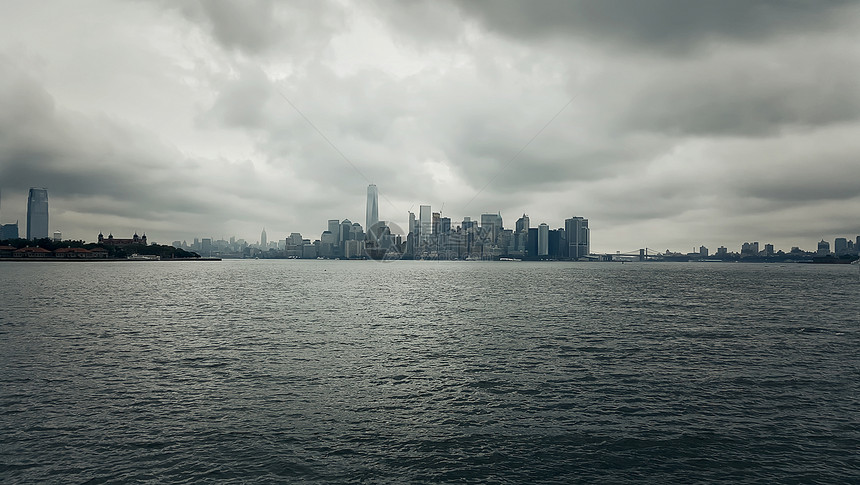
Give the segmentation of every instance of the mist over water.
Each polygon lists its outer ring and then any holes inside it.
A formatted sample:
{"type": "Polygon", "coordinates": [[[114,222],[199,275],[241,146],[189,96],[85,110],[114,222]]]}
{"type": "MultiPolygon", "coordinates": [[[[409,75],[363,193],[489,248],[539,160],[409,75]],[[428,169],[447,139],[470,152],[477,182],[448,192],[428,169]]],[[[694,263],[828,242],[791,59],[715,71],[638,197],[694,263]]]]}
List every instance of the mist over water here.
{"type": "Polygon", "coordinates": [[[744,482],[846,482],[860,477],[860,414],[857,403],[860,386],[860,282],[856,266],[733,264],[487,263],[318,261],[264,261],[105,263],[0,263],[0,391],[0,480],[7,482],[231,481],[249,483],[286,481],[333,482],[492,482],[525,483],[707,481],[744,482]]]}

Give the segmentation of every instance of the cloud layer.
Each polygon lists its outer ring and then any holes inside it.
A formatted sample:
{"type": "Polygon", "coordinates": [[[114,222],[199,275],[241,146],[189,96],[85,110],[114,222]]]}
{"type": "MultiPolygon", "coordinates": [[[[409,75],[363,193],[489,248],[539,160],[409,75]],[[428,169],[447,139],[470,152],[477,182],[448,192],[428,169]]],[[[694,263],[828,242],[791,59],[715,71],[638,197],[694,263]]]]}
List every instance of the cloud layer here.
{"type": "Polygon", "coordinates": [[[380,217],[405,226],[407,209],[430,203],[455,220],[500,211],[509,226],[523,212],[556,228],[573,214],[590,218],[595,251],[616,251],[645,247],[684,250],[700,245],[737,247],[746,240],[812,248],[818,239],[860,234],[860,166],[856,133],[860,127],[859,53],[860,8],[850,2],[729,1],[712,4],[664,0],[636,2],[481,2],[448,0],[344,5],[339,2],[91,2],[85,7],[57,4],[52,10],[18,2],[0,7],[0,173],[3,222],[25,218],[26,190],[31,186],[49,187],[52,227],[71,237],[92,240],[100,230],[120,235],[143,231],[155,241],[236,235],[254,241],[264,225],[271,240],[297,231],[316,239],[329,218],[363,220],[365,186],[372,181],[380,188],[380,217]]]}

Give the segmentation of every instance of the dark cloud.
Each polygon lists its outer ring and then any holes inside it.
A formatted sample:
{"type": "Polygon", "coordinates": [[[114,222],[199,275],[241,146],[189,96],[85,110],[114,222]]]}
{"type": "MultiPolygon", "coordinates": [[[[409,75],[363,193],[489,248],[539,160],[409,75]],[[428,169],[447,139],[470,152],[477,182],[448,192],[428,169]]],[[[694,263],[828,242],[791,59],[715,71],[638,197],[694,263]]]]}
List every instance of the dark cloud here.
{"type": "Polygon", "coordinates": [[[177,2],[169,1],[164,4],[177,9],[189,20],[202,26],[225,49],[238,51],[248,55],[257,56],[278,49],[277,55],[286,55],[290,57],[302,57],[308,53],[303,50],[311,49],[315,51],[324,47],[333,33],[344,25],[343,11],[327,0],[293,3],[277,2],[273,0],[251,0],[239,3],[228,0],[184,0],[177,2]]]}
{"type": "Polygon", "coordinates": [[[51,12],[58,32],[44,28],[44,8],[0,6],[0,86],[0,163],[6,220],[11,199],[23,201],[28,186],[49,186],[53,220],[83,237],[101,229],[122,233],[141,229],[164,241],[216,235],[256,238],[263,225],[273,240],[296,230],[315,239],[329,218],[362,220],[366,183],[380,186],[380,217],[402,224],[408,208],[428,203],[457,220],[499,210],[509,225],[524,212],[554,228],[573,214],[591,217],[597,250],[627,249],[647,243],[667,247],[737,243],[753,237],[787,247],[845,230],[859,197],[855,136],[860,108],[857,7],[841,2],[517,2],[463,2],[452,0],[362,4],[200,1],[109,3],[78,17],[74,7],[51,12]],[[129,14],[137,22],[115,26],[129,14]]]}
{"type": "Polygon", "coordinates": [[[467,15],[477,20],[489,30],[504,35],[525,39],[558,36],[584,38],[628,49],[674,53],[687,53],[701,45],[713,42],[757,42],[775,36],[813,31],[824,31],[840,23],[843,9],[853,3],[846,0],[812,2],[769,0],[729,0],[717,2],[700,2],[681,0],[643,0],[634,2],[622,0],[553,0],[537,2],[521,2],[514,0],[489,1],[451,0],[467,15]]]}

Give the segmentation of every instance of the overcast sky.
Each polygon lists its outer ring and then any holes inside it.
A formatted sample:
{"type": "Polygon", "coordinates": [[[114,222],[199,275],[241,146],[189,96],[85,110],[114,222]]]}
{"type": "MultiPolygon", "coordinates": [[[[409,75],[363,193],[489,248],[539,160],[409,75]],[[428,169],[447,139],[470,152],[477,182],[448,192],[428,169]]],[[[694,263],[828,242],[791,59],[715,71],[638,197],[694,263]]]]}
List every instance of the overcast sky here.
{"type": "Polygon", "coordinates": [[[0,0],[0,181],[3,223],[19,220],[24,234],[27,190],[32,186],[49,188],[51,230],[62,230],[64,237],[94,241],[99,231],[127,238],[136,230],[161,243],[198,237],[237,237],[256,242],[264,226],[271,241],[295,232],[316,240],[332,218],[364,222],[365,188],[370,181],[380,188],[380,218],[405,226],[408,211],[428,203],[456,222],[488,212],[501,212],[507,228],[525,211],[533,223],[561,227],[565,218],[582,215],[590,220],[593,252],[627,251],[643,247],[687,251],[701,244],[738,250],[744,240],[814,250],[816,240],[860,235],[860,3],[832,1],[675,0],[513,1],[438,0],[393,2],[301,1],[18,1],[0,0]]]}

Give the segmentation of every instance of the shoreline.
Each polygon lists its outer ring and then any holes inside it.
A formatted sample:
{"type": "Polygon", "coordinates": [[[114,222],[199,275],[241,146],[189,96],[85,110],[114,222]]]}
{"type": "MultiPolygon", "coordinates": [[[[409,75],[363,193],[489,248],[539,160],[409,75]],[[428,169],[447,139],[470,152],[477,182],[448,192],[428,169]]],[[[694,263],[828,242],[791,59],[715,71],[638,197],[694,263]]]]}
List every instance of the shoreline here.
{"type": "Polygon", "coordinates": [[[117,258],[59,258],[47,257],[43,258],[31,257],[24,258],[6,257],[1,257],[0,262],[78,262],[82,263],[89,262],[165,262],[202,261],[222,261],[222,258],[177,258],[155,259],[139,259],[117,258]]]}

